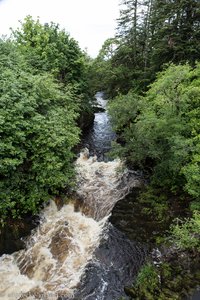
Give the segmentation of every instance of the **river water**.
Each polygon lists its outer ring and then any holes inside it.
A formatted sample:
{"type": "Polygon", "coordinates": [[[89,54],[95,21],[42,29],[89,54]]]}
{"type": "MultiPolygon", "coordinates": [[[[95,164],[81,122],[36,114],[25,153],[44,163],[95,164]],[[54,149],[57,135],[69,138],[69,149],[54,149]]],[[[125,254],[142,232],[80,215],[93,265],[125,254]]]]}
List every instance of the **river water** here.
{"type": "MultiPolygon", "coordinates": [[[[126,298],[124,291],[124,285],[131,284],[145,258],[147,250],[144,245],[129,240],[126,235],[112,225],[109,220],[113,208],[118,201],[122,201],[132,188],[140,186],[141,181],[137,174],[130,173],[119,159],[110,161],[106,155],[116,134],[112,132],[107,110],[95,114],[94,126],[85,137],[83,146],[89,148],[82,151],[76,162],[77,178],[77,199],[59,209],[52,200],[40,215],[40,224],[37,229],[33,230],[31,235],[26,241],[26,248],[10,255],[3,255],[0,259],[0,299],[7,300],[27,299],[28,300],[38,299],[45,300],[63,299],[98,300],[117,300],[122,296],[126,298]]],[[[106,109],[106,102],[100,93],[96,96],[99,105],[106,109]]]]}

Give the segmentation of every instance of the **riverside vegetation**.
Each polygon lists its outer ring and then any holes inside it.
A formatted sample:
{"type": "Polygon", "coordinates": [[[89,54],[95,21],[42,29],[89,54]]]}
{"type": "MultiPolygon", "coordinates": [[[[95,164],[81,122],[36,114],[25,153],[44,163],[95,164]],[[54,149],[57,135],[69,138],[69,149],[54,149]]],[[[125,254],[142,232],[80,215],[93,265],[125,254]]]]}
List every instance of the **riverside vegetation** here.
{"type": "Polygon", "coordinates": [[[49,24],[41,25],[39,20],[34,21],[29,15],[22,24],[20,29],[13,31],[11,39],[1,38],[0,43],[0,84],[1,88],[0,99],[0,133],[1,137],[0,152],[1,162],[0,169],[1,183],[0,210],[2,223],[6,217],[20,217],[24,214],[31,213],[36,213],[43,202],[53,196],[64,194],[68,191],[73,182],[74,171],[73,166],[74,148],[79,141],[80,133],[80,127],[83,127],[83,119],[87,121],[92,114],[91,98],[88,91],[86,75],[87,71],[87,57],[80,49],[77,42],[55,24],[49,24]]]}
{"type": "Polygon", "coordinates": [[[194,264],[199,263],[200,239],[200,120],[200,3],[196,0],[163,1],[159,0],[138,1],[134,0],[122,0],[116,36],[106,40],[96,59],[92,59],[80,50],[79,46],[68,34],[53,23],[42,25],[30,17],[26,18],[20,29],[14,31],[11,39],[0,39],[0,80],[1,98],[0,107],[1,141],[0,154],[1,198],[0,207],[2,224],[10,217],[21,217],[28,213],[35,214],[49,197],[66,195],[74,183],[74,170],[73,166],[74,148],[78,144],[83,123],[93,114],[91,95],[100,90],[104,91],[110,100],[109,110],[114,128],[118,137],[113,146],[112,155],[123,158],[129,167],[142,170],[148,181],[147,187],[141,192],[136,201],[142,203],[144,216],[151,216],[165,223],[169,215],[169,207],[172,203],[179,203],[185,207],[187,212],[185,217],[173,222],[164,236],[157,236],[156,243],[163,254],[157,265],[150,258],[140,271],[133,286],[125,290],[131,299],[182,299],[189,290],[184,290],[184,286],[193,287],[198,284],[199,266],[194,264]]]}
{"type": "Polygon", "coordinates": [[[94,90],[103,90],[110,99],[109,112],[111,116],[114,129],[118,135],[117,141],[113,144],[112,155],[122,157],[131,168],[142,170],[148,181],[147,187],[140,194],[135,201],[141,203],[143,217],[156,219],[160,227],[165,223],[172,222],[164,236],[157,235],[154,246],[160,245],[161,255],[159,266],[155,265],[151,259],[140,271],[133,287],[125,290],[132,299],[182,299],[188,292],[189,288],[199,284],[200,214],[200,125],[199,121],[200,111],[200,9],[200,2],[194,0],[166,1],[154,0],[148,1],[122,0],[120,14],[116,36],[105,41],[99,54],[93,64],[91,84],[94,90]],[[170,219],[171,212],[176,204],[185,208],[185,216],[179,215],[179,221],[170,219]],[[164,256],[167,248],[168,255],[164,256]]]}

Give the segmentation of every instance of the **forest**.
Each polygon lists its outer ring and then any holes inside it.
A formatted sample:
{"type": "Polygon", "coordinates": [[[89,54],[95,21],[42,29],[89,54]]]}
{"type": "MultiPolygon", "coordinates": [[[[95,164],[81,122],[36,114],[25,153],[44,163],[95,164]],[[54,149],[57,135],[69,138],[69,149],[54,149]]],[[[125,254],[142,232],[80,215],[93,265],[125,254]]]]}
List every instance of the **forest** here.
{"type": "MultiPolygon", "coordinates": [[[[3,227],[11,219],[22,218],[27,214],[34,215],[40,211],[46,201],[53,197],[65,197],[75,186],[75,175],[74,162],[76,155],[76,148],[80,141],[85,128],[91,125],[94,117],[94,104],[93,95],[99,91],[103,91],[109,100],[109,112],[114,130],[117,134],[117,139],[113,142],[110,156],[123,159],[129,168],[142,171],[148,183],[137,199],[142,205],[149,208],[148,213],[158,216],[165,222],[170,208],[177,203],[187,208],[186,218],[170,226],[170,239],[161,243],[172,243],[180,253],[187,251],[187,259],[198,260],[200,248],[200,81],[200,2],[196,0],[122,0],[120,6],[120,16],[117,22],[116,35],[105,41],[97,57],[93,60],[86,52],[81,50],[77,42],[56,24],[41,24],[39,19],[35,20],[29,15],[21,24],[21,28],[12,31],[11,38],[0,38],[0,191],[0,220],[3,227]]],[[[180,299],[173,290],[171,283],[175,278],[171,275],[171,263],[165,260],[159,270],[149,261],[139,273],[135,286],[126,290],[131,299],[180,299]],[[162,288],[158,280],[158,272],[165,282],[170,282],[167,287],[162,288]]]]}

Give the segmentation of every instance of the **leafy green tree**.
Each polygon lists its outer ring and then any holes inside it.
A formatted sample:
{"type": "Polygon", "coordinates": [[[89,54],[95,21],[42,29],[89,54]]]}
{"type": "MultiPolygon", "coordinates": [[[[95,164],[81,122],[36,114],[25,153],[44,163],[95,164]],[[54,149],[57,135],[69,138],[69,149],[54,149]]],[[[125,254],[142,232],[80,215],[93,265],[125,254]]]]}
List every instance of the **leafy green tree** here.
{"type": "Polygon", "coordinates": [[[72,150],[79,140],[79,130],[76,125],[77,113],[78,108],[75,100],[77,96],[72,87],[66,85],[65,89],[57,83],[51,75],[47,73],[37,74],[30,73],[30,67],[27,63],[23,55],[19,52],[17,47],[11,41],[0,41],[0,134],[1,138],[0,143],[0,175],[1,179],[0,188],[1,192],[0,199],[0,208],[1,218],[5,218],[8,214],[16,217],[28,212],[35,213],[38,209],[39,205],[52,196],[63,192],[71,185],[73,176],[73,154],[72,150]]]}
{"type": "Polygon", "coordinates": [[[89,88],[88,63],[85,53],[81,51],[76,41],[67,33],[63,30],[60,30],[58,24],[51,23],[42,25],[39,20],[33,20],[31,16],[27,16],[23,22],[21,22],[21,28],[17,30],[13,30],[13,35],[20,51],[25,57],[27,62],[32,68],[36,74],[44,72],[49,72],[60,82],[65,86],[72,84],[76,90],[77,98],[73,99],[79,104],[81,113],[78,121],[81,128],[83,128],[90,124],[93,119],[92,101],[93,97],[91,89],[89,88]]]}
{"type": "Polygon", "coordinates": [[[115,53],[118,44],[118,40],[114,38],[111,38],[106,40],[102,46],[96,59],[91,59],[90,62],[88,76],[89,74],[89,82],[90,86],[93,91],[94,94],[99,91],[103,91],[108,95],[110,96],[110,91],[114,89],[113,84],[114,78],[117,78],[117,72],[115,68],[111,65],[111,60],[115,53]]]}
{"type": "Polygon", "coordinates": [[[77,42],[72,38],[63,30],[59,30],[59,25],[54,23],[42,25],[39,20],[33,20],[31,16],[27,16],[23,22],[21,22],[21,28],[17,30],[13,30],[13,35],[16,40],[21,52],[25,55],[27,60],[33,68],[34,67],[37,71],[39,70],[43,71],[50,72],[58,79],[62,82],[68,84],[77,82],[81,80],[84,66],[83,61],[83,54],[80,49],[77,42]]]}
{"type": "Polygon", "coordinates": [[[192,196],[198,199],[200,195],[199,190],[199,173],[200,169],[199,160],[199,117],[200,113],[199,109],[200,105],[199,72],[200,65],[198,63],[194,71],[189,65],[177,66],[172,65],[167,69],[159,74],[156,81],[152,84],[145,97],[138,97],[134,92],[130,92],[128,95],[119,97],[110,105],[110,111],[115,129],[119,131],[125,147],[120,147],[120,152],[133,164],[143,168],[149,167],[153,176],[152,179],[155,184],[169,189],[173,191],[184,188],[184,190],[192,196]],[[119,112],[123,102],[126,103],[125,107],[119,112]],[[133,109],[131,112],[131,102],[133,109]]]}

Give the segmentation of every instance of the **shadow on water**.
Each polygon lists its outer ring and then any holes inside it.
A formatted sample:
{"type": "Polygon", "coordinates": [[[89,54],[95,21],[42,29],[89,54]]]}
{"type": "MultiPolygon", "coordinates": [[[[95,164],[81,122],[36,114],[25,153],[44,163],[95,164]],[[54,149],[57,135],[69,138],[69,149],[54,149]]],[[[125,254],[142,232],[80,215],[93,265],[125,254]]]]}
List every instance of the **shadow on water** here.
{"type": "Polygon", "coordinates": [[[144,206],[144,203],[138,201],[139,193],[140,195],[141,189],[139,188],[135,188],[121,201],[117,202],[113,210],[110,218],[110,222],[117,228],[126,234],[128,238],[135,241],[144,242],[144,241],[153,247],[155,247],[157,237],[162,236],[168,231],[171,223],[174,219],[180,217],[188,217],[188,209],[180,203],[167,208],[165,212],[164,211],[165,217],[156,215],[151,208],[150,213],[146,212],[147,206],[149,205],[144,206]]]}
{"type": "Polygon", "coordinates": [[[78,300],[117,300],[122,296],[126,299],[128,299],[124,292],[124,285],[131,284],[143,262],[147,254],[147,247],[141,244],[129,240],[125,234],[115,228],[113,225],[109,224],[106,235],[102,239],[99,247],[95,251],[93,260],[88,265],[85,273],[77,290],[73,299],[78,300]]]}

